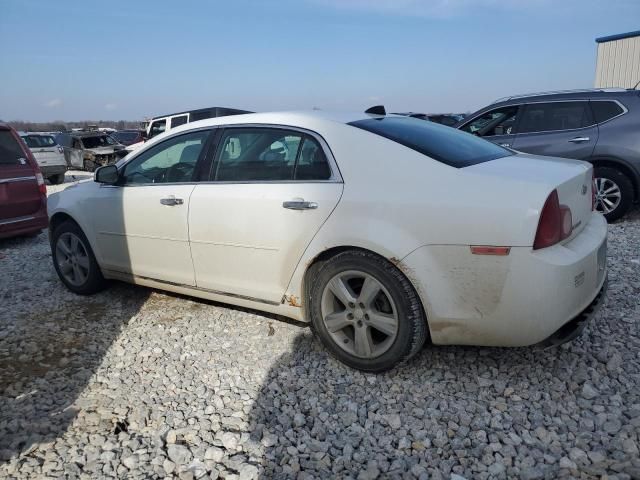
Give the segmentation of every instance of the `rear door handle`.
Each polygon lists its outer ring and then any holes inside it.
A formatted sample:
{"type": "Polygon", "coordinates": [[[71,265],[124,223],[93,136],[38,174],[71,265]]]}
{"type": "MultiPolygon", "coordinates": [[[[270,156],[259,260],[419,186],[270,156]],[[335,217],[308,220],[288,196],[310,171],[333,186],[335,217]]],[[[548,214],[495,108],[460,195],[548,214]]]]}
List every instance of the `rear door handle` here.
{"type": "Polygon", "coordinates": [[[285,208],[295,210],[302,210],[317,209],[319,205],[315,202],[311,202],[302,200],[295,199],[295,200],[283,202],[282,206],[285,208]]]}
{"type": "Polygon", "coordinates": [[[573,143],[577,143],[586,142],[590,140],[590,138],[588,137],[576,137],[569,140],[568,141],[568,142],[573,143]]]}
{"type": "Polygon", "coordinates": [[[185,202],[180,198],[176,198],[173,194],[169,196],[161,199],[160,202],[162,205],[173,206],[177,205],[181,205],[185,202]]]}

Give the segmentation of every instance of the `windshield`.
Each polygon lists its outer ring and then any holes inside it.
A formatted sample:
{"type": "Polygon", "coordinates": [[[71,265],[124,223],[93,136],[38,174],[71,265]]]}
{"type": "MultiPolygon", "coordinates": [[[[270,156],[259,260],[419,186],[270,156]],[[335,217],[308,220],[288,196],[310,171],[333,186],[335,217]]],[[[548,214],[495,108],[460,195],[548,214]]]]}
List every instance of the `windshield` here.
{"type": "Polygon", "coordinates": [[[513,152],[504,148],[477,137],[443,125],[407,117],[382,117],[356,121],[348,124],[381,136],[412,149],[442,163],[457,168],[461,168],[512,155],[513,152]]]}
{"type": "Polygon", "coordinates": [[[103,147],[111,146],[117,144],[110,136],[106,135],[102,135],[100,136],[91,136],[83,137],[82,140],[84,147],[89,149],[103,147]]]}
{"type": "Polygon", "coordinates": [[[27,145],[31,148],[36,148],[53,147],[57,145],[57,143],[53,137],[48,135],[23,135],[22,137],[27,145]]]}

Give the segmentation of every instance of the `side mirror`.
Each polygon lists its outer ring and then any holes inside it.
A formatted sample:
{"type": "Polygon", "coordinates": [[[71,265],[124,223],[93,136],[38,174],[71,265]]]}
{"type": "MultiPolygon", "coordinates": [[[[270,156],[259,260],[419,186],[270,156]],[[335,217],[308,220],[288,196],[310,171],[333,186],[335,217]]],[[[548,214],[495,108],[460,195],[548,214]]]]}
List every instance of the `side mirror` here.
{"type": "Polygon", "coordinates": [[[111,164],[111,165],[102,166],[98,168],[95,172],[94,177],[94,182],[110,185],[114,185],[118,183],[119,177],[118,170],[115,165],[111,164]]]}

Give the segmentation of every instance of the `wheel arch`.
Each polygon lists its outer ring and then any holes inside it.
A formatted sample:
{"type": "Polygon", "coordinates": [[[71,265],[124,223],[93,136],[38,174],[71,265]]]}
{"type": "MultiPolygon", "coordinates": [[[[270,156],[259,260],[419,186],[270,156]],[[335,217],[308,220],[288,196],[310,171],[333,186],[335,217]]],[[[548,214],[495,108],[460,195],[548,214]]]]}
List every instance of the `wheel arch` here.
{"type": "Polygon", "coordinates": [[[401,259],[393,256],[389,257],[369,248],[353,245],[340,245],[327,248],[319,252],[306,262],[305,270],[302,276],[300,290],[303,301],[302,302],[303,315],[305,319],[310,319],[310,289],[311,283],[309,280],[316,270],[321,267],[323,263],[341,253],[348,251],[358,251],[370,253],[393,264],[407,280],[415,292],[427,324],[427,331],[429,331],[428,316],[421,290],[403,264],[401,259]]]}
{"type": "Polygon", "coordinates": [[[66,221],[72,221],[81,228],[79,223],[70,215],[66,212],[60,211],[52,215],[49,221],[49,229],[51,233],[60,225],[66,221]]]}
{"type": "Polygon", "coordinates": [[[640,176],[630,164],[622,160],[611,157],[597,157],[589,160],[589,162],[593,164],[594,168],[601,167],[605,167],[617,169],[629,178],[633,187],[634,193],[634,201],[640,200],[640,176]]]}

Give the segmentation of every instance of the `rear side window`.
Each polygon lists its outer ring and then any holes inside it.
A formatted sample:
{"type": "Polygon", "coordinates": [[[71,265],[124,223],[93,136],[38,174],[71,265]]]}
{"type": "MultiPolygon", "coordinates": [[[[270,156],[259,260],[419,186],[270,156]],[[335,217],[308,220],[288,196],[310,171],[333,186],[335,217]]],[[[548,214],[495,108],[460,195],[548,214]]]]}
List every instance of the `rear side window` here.
{"type": "Polygon", "coordinates": [[[0,165],[12,165],[21,164],[20,159],[25,159],[25,154],[23,151],[21,146],[11,132],[7,130],[0,130],[0,165]]]}
{"type": "Polygon", "coordinates": [[[622,107],[616,102],[612,101],[591,101],[590,103],[596,123],[602,123],[623,113],[624,111],[622,107]]]}
{"type": "Polygon", "coordinates": [[[452,128],[431,122],[427,122],[411,118],[388,117],[360,120],[349,124],[353,126],[381,136],[412,149],[442,163],[457,168],[461,168],[513,155],[513,152],[485,140],[452,128]]]}
{"type": "Polygon", "coordinates": [[[56,146],[57,144],[55,140],[52,136],[38,135],[27,135],[22,137],[27,145],[31,148],[43,148],[56,146]]]}
{"type": "Polygon", "coordinates": [[[264,128],[235,128],[226,130],[221,141],[221,147],[214,165],[215,173],[210,177],[218,181],[255,181],[326,180],[331,178],[331,172],[324,151],[316,140],[302,133],[280,129],[264,128]]]}
{"type": "Polygon", "coordinates": [[[581,128],[593,125],[594,123],[587,101],[576,101],[572,102],[556,102],[529,104],[526,106],[518,129],[518,133],[527,133],[568,130],[581,128]]]}
{"type": "Polygon", "coordinates": [[[188,116],[186,115],[182,115],[180,116],[171,118],[171,128],[174,128],[181,125],[188,123],[188,116]]]}

